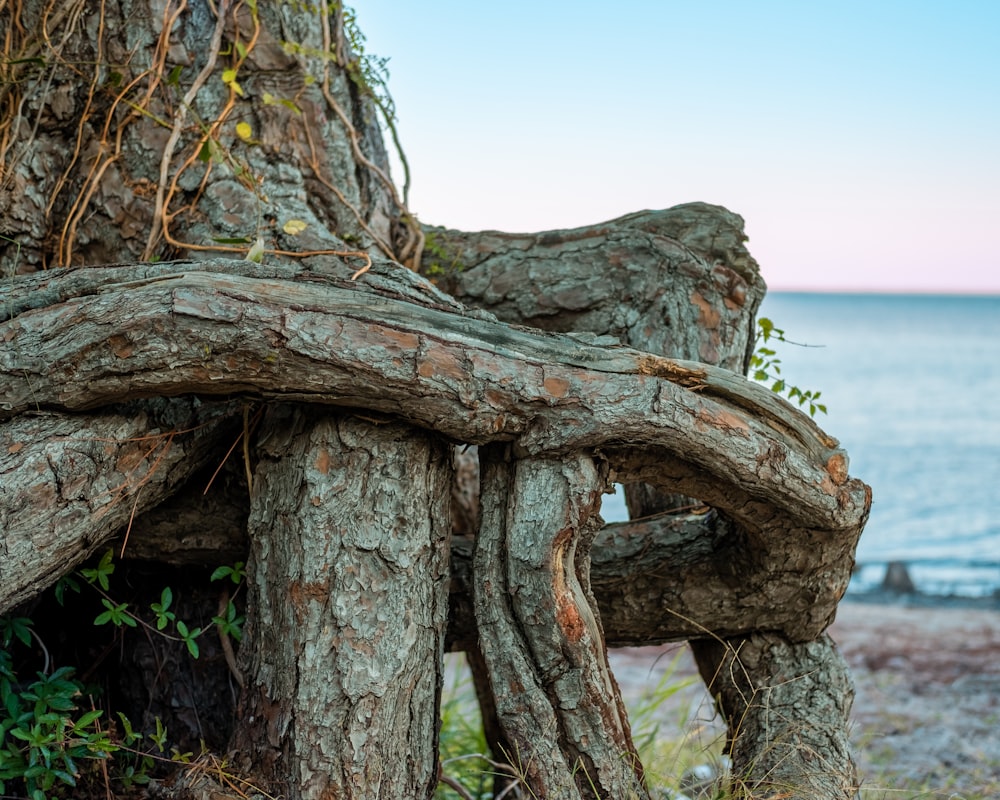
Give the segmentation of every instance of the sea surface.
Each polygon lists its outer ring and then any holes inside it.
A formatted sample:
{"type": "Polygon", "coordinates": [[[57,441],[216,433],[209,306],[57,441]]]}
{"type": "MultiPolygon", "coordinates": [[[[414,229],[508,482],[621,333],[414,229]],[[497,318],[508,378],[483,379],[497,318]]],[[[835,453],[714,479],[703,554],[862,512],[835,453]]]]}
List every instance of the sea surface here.
{"type": "MultiPolygon", "coordinates": [[[[850,593],[879,587],[889,561],[904,561],[919,591],[936,595],[982,596],[1000,592],[1000,296],[971,296],[789,293],[769,292],[758,316],[770,318],[788,339],[806,346],[778,342],[774,346],[787,384],[820,392],[829,413],[816,415],[819,425],[842,442],[850,457],[850,473],[873,486],[873,507],[857,551],[859,569],[852,581],[850,593]]],[[[620,493],[605,501],[605,519],[625,519],[620,493]]]]}

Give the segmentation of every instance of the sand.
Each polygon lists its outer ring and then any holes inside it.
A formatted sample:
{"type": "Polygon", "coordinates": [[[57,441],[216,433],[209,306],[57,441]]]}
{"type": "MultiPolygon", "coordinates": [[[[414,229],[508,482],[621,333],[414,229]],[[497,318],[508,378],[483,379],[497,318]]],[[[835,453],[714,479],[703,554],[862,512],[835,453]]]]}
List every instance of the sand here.
{"type": "MultiPolygon", "coordinates": [[[[852,736],[867,798],[900,797],[986,798],[1000,796],[1000,608],[875,603],[850,601],[842,604],[831,632],[851,668],[857,691],[852,714],[852,736]]],[[[612,652],[612,665],[627,700],[637,698],[676,659],[676,676],[697,675],[687,649],[675,647],[633,648],[612,652]]],[[[661,709],[666,724],[678,725],[678,714],[686,718],[682,723],[711,736],[722,730],[703,685],[696,683],[680,693],[661,709]]]]}

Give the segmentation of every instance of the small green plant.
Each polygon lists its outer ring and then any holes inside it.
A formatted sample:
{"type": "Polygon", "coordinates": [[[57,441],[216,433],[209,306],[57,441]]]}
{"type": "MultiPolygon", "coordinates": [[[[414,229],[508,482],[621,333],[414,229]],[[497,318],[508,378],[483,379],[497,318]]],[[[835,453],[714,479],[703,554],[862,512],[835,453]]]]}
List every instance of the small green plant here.
{"type": "MultiPolygon", "coordinates": [[[[95,567],[81,569],[78,574],[88,583],[95,586],[101,595],[101,603],[104,610],[94,618],[94,626],[110,624],[135,628],[140,625],[169,639],[183,642],[193,658],[198,658],[200,653],[197,639],[209,629],[191,625],[177,617],[171,606],[173,602],[173,590],[168,586],[161,590],[160,599],[150,604],[155,620],[155,627],[147,623],[130,608],[129,604],[117,602],[107,594],[110,590],[110,576],[114,573],[113,550],[108,549],[95,567]],[[173,626],[173,634],[168,632],[169,626],[173,626]]],[[[223,615],[212,617],[211,622],[225,634],[240,642],[245,616],[239,615],[231,598],[223,615]]],[[[212,574],[211,581],[229,579],[238,586],[244,578],[244,562],[237,562],[232,566],[220,566],[212,574]]],[[[55,586],[56,598],[62,605],[66,589],[80,592],[80,583],[71,577],[65,577],[55,586]]]]}
{"type": "Polygon", "coordinates": [[[804,390],[796,386],[789,386],[781,375],[781,361],[777,356],[776,351],[765,345],[772,340],[806,347],[785,337],[785,331],[774,326],[773,322],[767,318],[760,318],[757,322],[756,348],[750,360],[750,375],[754,381],[770,385],[772,391],[785,397],[790,401],[796,401],[799,406],[808,410],[810,416],[814,417],[817,411],[827,414],[827,408],[825,404],[818,402],[821,395],[819,391],[804,390]]]}
{"type": "Polygon", "coordinates": [[[83,685],[73,679],[74,669],[63,666],[49,673],[36,672],[36,679],[26,684],[20,682],[14,670],[9,648],[15,638],[26,644],[31,642],[30,619],[0,620],[0,707],[0,794],[7,795],[8,790],[21,791],[31,800],[46,800],[50,797],[64,796],[64,787],[76,787],[80,772],[79,761],[106,759],[118,749],[99,722],[104,710],[80,708],[79,701],[83,696],[83,685]]]}
{"type": "MultiPolygon", "coordinates": [[[[109,729],[101,726],[104,709],[86,708],[87,693],[82,683],[74,679],[73,667],[60,667],[49,672],[49,653],[27,617],[1,617],[0,622],[0,796],[7,796],[10,791],[33,800],[67,797],[67,788],[76,788],[85,764],[115,756],[115,768],[108,773],[127,790],[147,783],[156,759],[187,763],[194,755],[173,749],[169,757],[163,756],[167,732],[161,720],[155,719],[156,730],[146,735],[156,751],[138,749],[144,739],[123,713],[118,713],[119,722],[109,729]],[[29,684],[18,679],[10,649],[19,642],[28,648],[34,639],[45,655],[46,666],[29,684]]],[[[115,569],[113,551],[109,548],[95,565],[79,570],[75,576],[64,576],[55,586],[55,596],[60,605],[64,604],[66,591],[81,593],[82,582],[91,585],[99,594],[102,610],[93,621],[94,626],[140,627],[183,643],[192,657],[199,657],[198,639],[206,630],[179,620],[172,609],[174,597],[172,589],[164,586],[157,601],[150,603],[154,624],[147,623],[125,603],[116,601],[109,594],[115,569]]],[[[244,619],[230,598],[223,613],[211,619],[222,633],[240,641],[244,619]]],[[[212,573],[211,580],[228,580],[239,587],[244,577],[244,563],[238,562],[232,566],[221,566],[212,573]]]]}
{"type": "Polygon", "coordinates": [[[421,271],[431,280],[463,271],[464,266],[455,254],[451,253],[432,231],[425,232],[424,252],[421,271]]]}

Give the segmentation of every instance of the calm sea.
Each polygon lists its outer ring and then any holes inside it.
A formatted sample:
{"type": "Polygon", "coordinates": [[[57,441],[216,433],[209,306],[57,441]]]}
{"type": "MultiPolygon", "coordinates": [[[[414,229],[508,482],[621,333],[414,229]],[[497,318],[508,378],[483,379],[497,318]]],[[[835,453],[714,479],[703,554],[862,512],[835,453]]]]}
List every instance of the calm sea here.
{"type": "MultiPolygon", "coordinates": [[[[819,424],[848,450],[852,474],[873,486],[873,511],[858,548],[860,569],[852,583],[851,592],[879,586],[888,561],[905,561],[919,590],[932,594],[986,595],[1000,588],[1000,297],[784,293],[771,292],[760,312],[785,331],[785,338],[808,345],[775,344],[785,380],[803,389],[820,390],[830,413],[816,415],[819,424]]],[[[623,505],[615,496],[605,504],[605,519],[623,519],[623,505]]]]}

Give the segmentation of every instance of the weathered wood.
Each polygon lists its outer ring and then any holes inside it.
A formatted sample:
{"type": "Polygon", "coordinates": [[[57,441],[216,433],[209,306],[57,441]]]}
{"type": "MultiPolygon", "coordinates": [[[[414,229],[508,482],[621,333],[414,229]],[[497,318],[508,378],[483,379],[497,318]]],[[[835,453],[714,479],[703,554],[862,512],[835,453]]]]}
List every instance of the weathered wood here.
{"type": "Polygon", "coordinates": [[[646,797],[641,765],[631,740],[630,729],[618,689],[608,666],[602,631],[587,580],[590,543],[599,523],[599,498],[606,478],[588,457],[511,459],[507,448],[495,445],[484,449],[482,520],[474,555],[474,600],[482,653],[489,670],[498,718],[513,751],[506,756],[535,796],[569,798],[646,797]]]}
{"type": "MultiPolygon", "coordinates": [[[[836,581],[834,566],[824,573],[820,561],[831,549],[823,539],[808,544],[812,532],[788,531],[788,536],[805,536],[803,550],[815,559],[789,570],[778,537],[773,540],[749,537],[716,511],[704,507],[699,513],[667,513],[638,520],[608,524],[597,535],[591,550],[590,580],[598,604],[608,646],[642,646],[699,637],[708,631],[725,638],[756,628],[779,632],[792,641],[812,641],[828,627],[844,587],[836,581]]],[[[246,559],[249,546],[244,527],[249,504],[244,487],[215,484],[206,496],[207,475],[172,496],[170,503],[147,512],[134,521],[124,557],[183,566],[207,567],[246,559]]],[[[472,606],[472,538],[458,537],[451,544],[451,594],[446,649],[469,651],[478,645],[472,606]]]]}
{"type": "MultiPolygon", "coordinates": [[[[370,92],[356,68],[336,5],[214,3],[196,0],[149,15],[147,4],[121,0],[89,26],[51,4],[20,3],[0,19],[7,81],[0,86],[5,135],[0,142],[5,184],[0,191],[0,343],[0,437],[16,449],[32,411],[83,410],[141,396],[242,394],[332,404],[381,421],[381,411],[464,443],[509,443],[517,457],[535,463],[557,456],[609,465],[623,481],[649,481],[653,492],[628,487],[630,508],[656,510],[660,495],[688,492],[720,510],[706,550],[681,541],[699,554],[681,581],[677,603],[707,604],[693,589],[699,576],[716,589],[738,579],[703,562],[722,552],[763,573],[779,563],[782,541],[795,543],[790,563],[808,575],[799,594],[782,581],[745,581],[748,589],[797,610],[811,591],[819,598],[797,635],[825,622],[850,570],[850,553],[867,510],[867,488],[848,478],[845,455],[808,420],[736,376],[697,364],[669,361],[589,337],[546,337],[499,325],[384,262],[353,287],[345,281],[365,257],[346,263],[305,254],[359,249],[409,264],[420,263],[421,236],[390,183],[370,92]],[[57,272],[7,282],[7,275],[59,265],[246,250],[256,241],[270,259],[304,257],[299,267],[274,267],[238,262],[57,272]],[[249,126],[250,140],[233,130],[237,119],[249,126]],[[163,80],[170,63],[185,67],[163,80]]],[[[741,372],[752,338],[752,316],[764,289],[733,214],[699,204],[668,212],[645,212],[590,229],[533,236],[438,237],[437,249],[466,248],[470,269],[453,288],[468,303],[481,302],[502,315],[519,308],[515,322],[612,334],[640,351],[718,362],[741,372]]],[[[57,545],[14,561],[17,534],[3,529],[0,570],[16,565],[18,585],[0,574],[0,607],[24,597],[34,574],[39,588],[109,534],[92,512],[100,495],[74,481],[74,447],[47,461],[15,456],[1,491],[20,493],[38,484],[31,465],[58,477],[52,514],[30,535],[57,545]]],[[[302,698],[326,698],[327,671],[298,669],[308,654],[287,645],[264,654],[279,692],[296,675],[295,699],[267,708],[270,720],[294,718],[302,698]]],[[[318,729],[313,748],[303,748],[305,730],[279,743],[303,771],[274,777],[294,795],[328,780],[329,751],[318,729]]],[[[296,558],[276,549],[274,563],[261,567],[258,605],[249,613],[248,632],[268,630],[270,605],[287,614],[280,582],[298,574],[296,558]]],[[[139,506],[163,496],[213,451],[218,439],[199,427],[175,465],[160,464],[139,506]]],[[[103,436],[89,415],[49,418],[68,438],[103,436]]],[[[722,588],[724,617],[740,625],[759,601],[722,588]]],[[[113,480],[115,447],[90,452],[94,482],[113,480]]],[[[433,713],[423,683],[412,710],[412,731],[433,729],[433,713]]],[[[347,753],[366,732],[356,721],[332,734],[336,752],[347,753]]],[[[273,758],[272,739],[248,736],[244,760],[273,758]]],[[[272,452],[261,482],[280,484],[291,467],[272,452]]],[[[269,498],[255,497],[262,542],[271,540],[269,498]]],[[[276,493],[287,522],[305,520],[311,510],[276,493]]],[[[320,452],[303,444],[292,460],[306,470],[320,452]]],[[[415,785],[396,795],[426,794],[425,772],[408,772],[415,785]]],[[[142,420],[111,435],[135,437],[150,425],[142,420]]],[[[385,445],[399,466],[416,455],[385,445]]],[[[437,665],[428,646],[423,671],[436,677],[437,665]]],[[[332,647],[319,624],[311,645],[332,647]]],[[[349,586],[329,599],[331,608],[352,596],[349,586]]],[[[149,530],[165,531],[166,507],[149,530]]],[[[318,550],[339,543],[311,540],[318,550]]]]}
{"type": "Polygon", "coordinates": [[[268,781],[274,792],[290,799],[405,797],[431,798],[437,783],[437,706],[441,691],[444,630],[447,616],[450,458],[443,444],[403,425],[380,426],[313,411],[280,407],[265,420],[251,499],[248,622],[239,659],[246,681],[233,741],[236,757],[247,771],[268,781]]]}
{"type": "MultiPolygon", "coordinates": [[[[138,283],[95,281],[94,293],[18,314],[0,327],[0,336],[17,345],[0,355],[0,406],[11,412],[30,404],[84,406],[138,393],[256,391],[387,411],[461,441],[516,440],[519,453],[566,452],[574,448],[601,449],[622,482],[642,480],[704,499],[763,535],[781,536],[798,529],[828,531],[851,547],[867,512],[868,488],[846,476],[846,456],[811,421],[766,390],[722,369],[658,358],[625,348],[599,348],[570,337],[532,332],[443,308],[418,304],[325,282],[264,280],[174,267],[142,268],[138,283]],[[615,446],[641,440],[647,445],[643,450],[615,446]],[[73,338],[56,334],[72,324],[73,338]]],[[[832,565],[828,584],[834,594],[847,584],[851,563],[832,565]]],[[[391,280],[378,268],[378,280],[391,280]]]]}
{"type": "Polygon", "coordinates": [[[74,417],[44,412],[25,414],[0,426],[0,614],[38,594],[110,540],[133,519],[174,492],[215,453],[220,436],[235,436],[240,403],[206,403],[190,398],[139,402],[102,412],[74,417]]]}
{"type": "MultiPolygon", "coordinates": [[[[755,338],[755,315],[766,290],[757,263],[747,250],[742,218],[726,209],[702,203],[691,203],[656,211],[644,211],[586,227],[529,234],[489,231],[467,232],[438,228],[426,228],[429,251],[423,272],[465,305],[488,310],[504,321],[558,332],[584,332],[613,337],[638,350],[717,365],[744,375],[755,338]]],[[[690,507],[693,499],[638,482],[625,487],[626,501],[633,517],[643,517],[668,509],[690,507]]]]}
{"type": "MultiPolygon", "coordinates": [[[[667,356],[710,361],[744,373],[753,340],[753,319],[765,287],[745,247],[742,220],[722,209],[697,203],[659,212],[643,212],[589,228],[532,235],[431,230],[438,254],[448,256],[440,283],[465,303],[489,309],[505,320],[560,331],[585,330],[595,335],[613,334],[631,346],[667,356]],[[635,236],[634,227],[651,236],[635,236]]],[[[860,528],[852,535],[806,528],[776,518],[767,506],[735,487],[723,505],[679,548],[671,549],[671,569],[650,569],[644,558],[618,561],[616,572],[631,572],[635,579],[620,594],[602,592],[602,612],[611,632],[619,619],[650,612],[641,598],[649,592],[663,601],[660,611],[678,619],[662,623],[666,630],[683,618],[692,636],[729,637],[727,649],[695,646],[695,655],[704,676],[739,668],[749,681],[767,685],[772,675],[756,661],[738,664],[743,652],[754,651],[753,638],[740,638],[753,631],[773,631],[778,643],[771,652],[794,673],[799,664],[815,658],[825,672],[843,677],[843,666],[832,644],[802,643],[820,635],[831,622],[847,584],[860,528]]],[[[625,486],[630,514],[640,518],[704,501],[715,504],[712,482],[697,465],[647,451],[632,457],[630,479],[652,480],[625,486]],[[661,477],[675,476],[669,491],[661,477]]],[[[826,788],[857,783],[844,727],[850,696],[837,697],[839,682],[832,690],[845,715],[831,717],[806,697],[769,719],[769,736],[812,739],[827,764],[826,788]]],[[[771,763],[770,740],[759,727],[742,725],[747,706],[735,692],[721,692],[719,705],[733,739],[734,773],[756,781],[767,774],[757,766],[771,763]]],[[[803,748],[785,748],[782,776],[793,784],[800,771],[803,786],[813,786],[811,755],[803,748]]],[[[623,554],[605,539],[597,553],[623,554]]],[[[664,545],[658,537],[635,540],[656,548],[664,545]]],[[[614,462],[624,455],[603,451],[614,462]]],[[[840,790],[816,796],[841,797],[840,790]]]]}
{"type": "Polygon", "coordinates": [[[0,355],[0,412],[8,416],[35,406],[81,409],[134,395],[225,394],[242,391],[386,411],[461,441],[477,443],[514,438],[524,454],[604,447],[632,440],[680,454],[717,475],[721,484],[737,486],[808,525],[834,529],[854,527],[865,508],[865,488],[848,477],[846,455],[811,420],[766,390],[726,370],[658,357],[625,348],[600,348],[569,336],[541,333],[327,285],[272,281],[209,273],[170,272],[169,267],[159,279],[103,287],[99,293],[22,314],[0,325],[0,337],[19,345],[0,355]],[[57,335],[70,324],[75,332],[71,339],[57,335]]]}
{"type": "Polygon", "coordinates": [[[624,343],[652,353],[664,353],[721,366],[741,374],[754,337],[753,318],[765,292],[758,265],[746,249],[742,218],[726,209],[702,203],[691,203],[659,211],[645,211],[581,228],[525,234],[492,231],[466,232],[441,228],[425,228],[430,246],[421,271],[465,305],[490,311],[505,321],[552,331],[585,331],[614,336],[624,343]]]}

